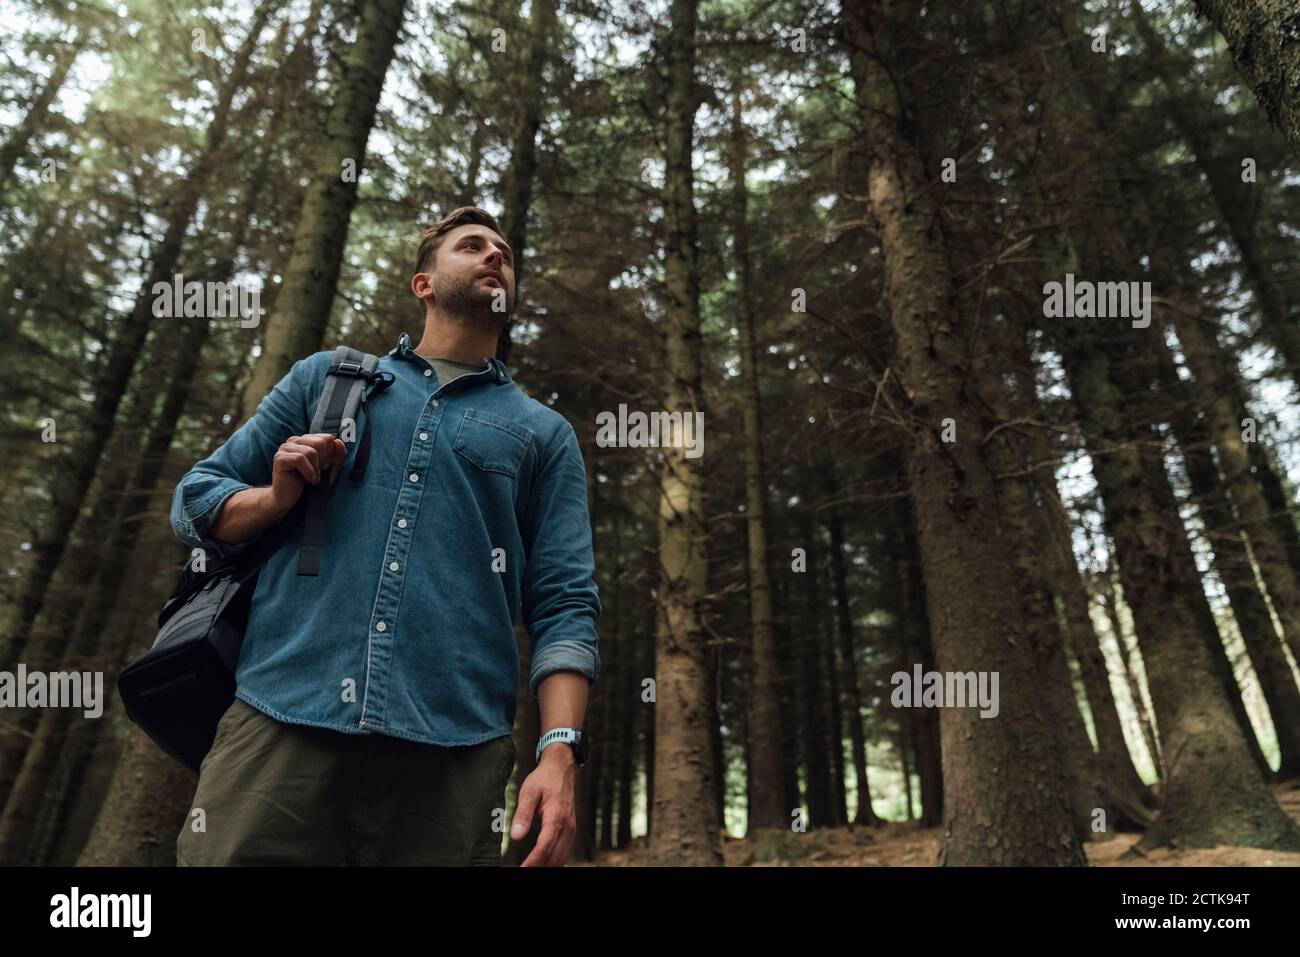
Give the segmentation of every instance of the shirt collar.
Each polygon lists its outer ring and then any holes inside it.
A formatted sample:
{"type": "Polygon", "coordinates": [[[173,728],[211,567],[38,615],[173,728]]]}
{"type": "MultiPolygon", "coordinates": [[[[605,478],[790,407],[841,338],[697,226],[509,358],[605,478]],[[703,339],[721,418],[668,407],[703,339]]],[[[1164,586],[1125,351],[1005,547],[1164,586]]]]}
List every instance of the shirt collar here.
{"type": "MultiPolygon", "coordinates": [[[[407,332],[402,331],[399,336],[397,344],[388,355],[399,358],[404,358],[410,360],[418,355],[414,350],[411,338],[407,332]]],[[[494,380],[499,384],[513,381],[509,371],[505,364],[495,357],[487,357],[486,361],[493,373],[494,380]]]]}

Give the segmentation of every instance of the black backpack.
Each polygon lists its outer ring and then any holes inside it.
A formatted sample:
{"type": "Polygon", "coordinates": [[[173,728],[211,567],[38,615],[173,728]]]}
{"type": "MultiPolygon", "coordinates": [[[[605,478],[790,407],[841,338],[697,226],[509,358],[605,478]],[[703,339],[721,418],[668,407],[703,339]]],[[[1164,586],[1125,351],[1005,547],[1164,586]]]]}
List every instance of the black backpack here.
{"type": "MultiPolygon", "coordinates": [[[[272,555],[291,537],[300,523],[304,523],[297,574],[317,576],[325,528],[326,507],[334,484],[326,472],[317,485],[308,486],[292,510],[278,523],[261,532],[259,540],[239,553],[208,563],[204,571],[196,572],[188,560],[173,592],[159,613],[157,634],[150,650],[123,670],[116,683],[127,714],[168,754],[197,772],[212,745],[219,720],[233,702],[236,686],[234,676],[259,572],[272,555]]],[[[392,375],[378,372],[378,357],[343,346],[336,348],[309,432],[339,435],[345,422],[356,423],[358,410],[365,410],[369,399],[393,383],[392,375]]],[[[362,481],[370,453],[370,425],[368,413],[349,481],[362,481]]]]}

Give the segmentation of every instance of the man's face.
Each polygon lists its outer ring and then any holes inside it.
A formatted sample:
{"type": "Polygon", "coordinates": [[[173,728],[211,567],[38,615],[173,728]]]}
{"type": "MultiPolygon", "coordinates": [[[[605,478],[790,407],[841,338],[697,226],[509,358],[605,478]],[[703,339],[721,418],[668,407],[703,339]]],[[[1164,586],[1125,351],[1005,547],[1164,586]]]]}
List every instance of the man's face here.
{"type": "Polygon", "coordinates": [[[431,302],[451,320],[474,325],[488,331],[498,331],[512,315],[515,303],[515,279],[513,254],[504,240],[488,227],[476,224],[465,224],[454,228],[446,234],[427,273],[414,276],[412,287],[418,297],[431,302]],[[427,276],[427,284],[422,283],[422,276],[427,276]]]}

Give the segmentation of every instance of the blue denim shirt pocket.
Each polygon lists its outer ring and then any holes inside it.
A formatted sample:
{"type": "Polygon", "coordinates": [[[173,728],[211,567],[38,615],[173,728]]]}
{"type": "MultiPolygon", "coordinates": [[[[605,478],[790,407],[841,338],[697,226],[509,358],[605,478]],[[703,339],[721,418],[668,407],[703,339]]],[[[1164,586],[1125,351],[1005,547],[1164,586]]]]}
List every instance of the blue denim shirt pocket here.
{"type": "Polygon", "coordinates": [[[480,409],[465,409],[453,447],[454,451],[484,471],[499,472],[515,478],[534,439],[534,433],[509,419],[480,409]]]}

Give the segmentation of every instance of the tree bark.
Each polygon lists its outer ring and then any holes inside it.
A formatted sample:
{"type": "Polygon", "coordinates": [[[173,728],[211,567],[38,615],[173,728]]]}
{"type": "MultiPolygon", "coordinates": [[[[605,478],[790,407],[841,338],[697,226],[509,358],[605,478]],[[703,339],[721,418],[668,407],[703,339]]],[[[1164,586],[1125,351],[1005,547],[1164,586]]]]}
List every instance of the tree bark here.
{"type": "Polygon", "coordinates": [[[937,208],[923,158],[893,76],[890,43],[898,23],[885,23],[880,1],[846,7],[844,17],[858,101],[858,117],[869,161],[867,191],[871,213],[879,225],[890,317],[897,341],[896,373],[910,410],[908,472],[926,578],[929,612],[939,670],[1000,674],[1000,713],[996,722],[981,718],[976,708],[943,708],[940,715],[945,791],[945,834],[939,862],[946,865],[1086,865],[1086,860],[1072,826],[1070,802],[1052,758],[1052,727],[1037,702],[1035,663],[1027,643],[1016,596],[1015,578],[997,513],[994,473],[979,440],[993,424],[964,382],[979,375],[966,351],[973,332],[958,308],[945,242],[936,224],[937,208]],[[942,419],[952,419],[964,433],[955,443],[941,440],[942,419]],[[1013,766],[1022,770],[1013,779],[1001,769],[1013,766]]]}
{"type": "MultiPolygon", "coordinates": [[[[924,671],[935,670],[932,634],[926,609],[925,589],[910,502],[901,499],[891,511],[890,519],[886,524],[886,533],[890,542],[891,572],[889,580],[897,596],[896,615],[903,657],[899,669],[920,661],[924,671]]],[[[938,714],[929,709],[911,710],[899,718],[909,726],[908,736],[915,752],[921,806],[919,822],[922,827],[936,827],[944,820],[944,787],[938,714]]]]}
{"type": "Polygon", "coordinates": [[[1025,635],[1035,656],[1039,677],[1037,688],[1042,706],[1054,726],[1057,759],[1071,803],[1076,839],[1084,843],[1094,838],[1093,816],[1096,809],[1109,810],[1105,828],[1100,833],[1113,838],[1112,818],[1118,818],[1120,812],[1107,800],[1099,766],[1080,713],[1065,653],[1064,636],[1055,611],[1052,589],[1036,546],[1039,507],[1030,480],[1015,473],[1023,471],[1022,462],[1004,432],[990,443],[990,457],[1001,476],[998,482],[998,501],[1017,572],[1025,635]]]}
{"type": "MultiPolygon", "coordinates": [[[[716,812],[711,722],[713,713],[704,615],[708,575],[703,473],[697,459],[688,459],[682,443],[662,449],[659,501],[659,537],[660,586],[657,598],[654,825],[650,842],[651,859],[658,865],[721,866],[722,858],[719,842],[722,823],[716,812]]],[[[696,216],[694,207],[692,157],[694,117],[698,104],[695,65],[697,0],[672,0],[666,50],[668,70],[666,156],[664,210],[665,286],[668,298],[664,316],[667,386],[663,407],[666,412],[698,417],[701,411],[701,331],[696,216]]]]}
{"type": "Polygon", "coordinates": [[[781,676],[777,660],[767,556],[767,481],[762,446],[762,399],[759,383],[759,348],[750,293],[752,283],[749,250],[748,197],[745,179],[747,164],[747,139],[741,115],[741,96],[739,91],[733,95],[730,164],[733,240],[735,253],[737,325],[740,333],[741,391],[739,398],[743,426],[750,640],[747,730],[751,763],[748,770],[751,801],[748,811],[748,828],[751,833],[764,828],[789,830],[789,811],[783,799],[782,728],[779,687],[781,676]]]}
{"type": "Polygon", "coordinates": [[[132,727],[110,788],[77,863],[78,867],[173,867],[176,863],[176,839],[182,828],[189,824],[186,817],[198,780],[193,772],[168,756],[139,728],[132,727]]]}
{"type": "Polygon", "coordinates": [[[858,681],[856,644],[843,554],[845,546],[842,517],[837,509],[832,508],[826,520],[830,539],[832,580],[836,605],[836,624],[841,664],[839,672],[851,745],[857,795],[857,808],[853,820],[854,825],[878,826],[883,823],[872,808],[868,775],[868,757],[862,715],[862,698],[858,681]]]}
{"type": "Polygon", "coordinates": [[[1106,664],[1090,614],[1088,594],[1070,545],[1070,529],[1053,480],[1043,474],[1039,479],[1047,502],[1040,515],[1047,544],[1042,555],[1060,599],[1062,619],[1067,633],[1067,643],[1079,665],[1098,743],[1097,749],[1105,781],[1112,794],[1150,806],[1155,800],[1138,774],[1125,739],[1106,664]]]}
{"type": "Polygon", "coordinates": [[[1295,41],[1300,28],[1300,13],[1291,0],[1194,0],[1197,16],[1209,18],[1223,36],[1240,70],[1272,126],[1280,130],[1296,156],[1300,158],[1300,102],[1294,93],[1300,86],[1300,46],[1295,41]]]}
{"type": "Polygon", "coordinates": [[[360,19],[355,39],[342,54],[342,69],[322,140],[313,150],[315,163],[297,222],[291,251],[274,307],[266,317],[263,350],[243,395],[242,421],[251,417],[261,401],[288,371],[293,362],[319,350],[327,330],[352,213],[379,98],[401,29],[406,0],[375,0],[359,5],[360,19]],[[345,176],[344,161],[354,162],[353,176],[345,176]]]}
{"type": "MultiPolygon", "coordinates": [[[[555,13],[555,0],[532,0],[530,14],[530,41],[518,92],[521,105],[514,132],[510,162],[503,187],[505,213],[502,224],[506,234],[505,238],[514,252],[516,291],[520,288],[524,269],[529,215],[537,166],[537,152],[536,141],[546,96],[544,73],[550,37],[554,29],[555,13]]],[[[509,361],[512,346],[511,333],[513,320],[500,331],[496,357],[505,363],[509,361]]]]}

